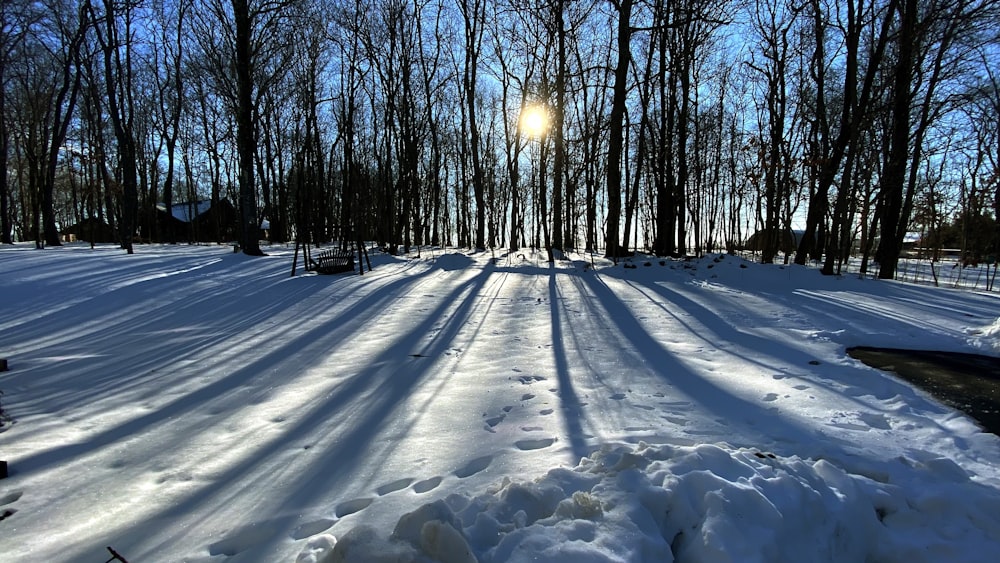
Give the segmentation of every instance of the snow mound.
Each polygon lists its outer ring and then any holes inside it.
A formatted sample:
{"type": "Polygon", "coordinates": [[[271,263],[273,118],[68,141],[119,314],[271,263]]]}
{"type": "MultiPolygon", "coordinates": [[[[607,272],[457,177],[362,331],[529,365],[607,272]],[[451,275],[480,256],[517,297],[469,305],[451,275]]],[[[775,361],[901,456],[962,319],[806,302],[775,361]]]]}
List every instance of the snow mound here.
{"type": "Polygon", "coordinates": [[[969,344],[978,348],[996,353],[1000,351],[1000,318],[997,318],[994,322],[989,325],[978,327],[968,327],[965,331],[970,338],[968,340],[969,344]]]}
{"type": "Polygon", "coordinates": [[[448,271],[464,270],[473,266],[475,262],[469,255],[453,252],[438,256],[434,261],[435,265],[443,270],[448,271]]]}
{"type": "Polygon", "coordinates": [[[875,477],[851,473],[826,460],[815,461],[717,445],[681,446],[639,446],[604,447],[572,469],[556,467],[534,482],[505,481],[480,496],[451,495],[403,516],[387,539],[369,526],[357,526],[337,541],[312,542],[299,561],[441,562],[446,563],[661,561],[687,560],[713,562],[846,561],[920,562],[949,560],[986,561],[994,557],[976,546],[1000,541],[1000,496],[995,490],[975,484],[961,468],[945,458],[919,462],[901,459],[890,467],[868,472],[875,477]]]}

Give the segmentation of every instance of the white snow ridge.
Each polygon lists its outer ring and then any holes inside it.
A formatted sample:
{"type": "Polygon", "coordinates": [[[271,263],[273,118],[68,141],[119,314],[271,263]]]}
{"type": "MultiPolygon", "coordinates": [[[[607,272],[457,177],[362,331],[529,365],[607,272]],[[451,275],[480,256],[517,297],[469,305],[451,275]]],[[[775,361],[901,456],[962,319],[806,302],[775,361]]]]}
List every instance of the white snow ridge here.
{"type": "Polygon", "coordinates": [[[384,537],[367,525],[354,528],[338,541],[329,535],[322,536],[322,547],[312,546],[300,555],[297,562],[394,562],[489,563],[543,561],[572,563],[625,561],[784,562],[813,561],[992,561],[995,554],[980,547],[1000,541],[1000,494],[975,484],[952,462],[942,458],[916,467],[896,467],[896,475],[905,477],[910,483],[883,482],[848,472],[829,462],[777,457],[768,453],[710,445],[690,446],[653,446],[642,443],[635,447],[605,447],[571,469],[554,469],[533,482],[504,482],[475,497],[456,494],[423,506],[401,518],[390,536],[384,537]]]}

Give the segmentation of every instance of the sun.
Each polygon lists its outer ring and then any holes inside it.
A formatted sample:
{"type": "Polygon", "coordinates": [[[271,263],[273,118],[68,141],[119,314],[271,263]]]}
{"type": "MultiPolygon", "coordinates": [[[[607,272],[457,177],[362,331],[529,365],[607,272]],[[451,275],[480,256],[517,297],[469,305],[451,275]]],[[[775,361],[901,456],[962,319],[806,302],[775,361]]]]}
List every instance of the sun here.
{"type": "Polygon", "coordinates": [[[549,126],[547,109],[541,105],[532,105],[524,108],[521,113],[520,124],[522,131],[529,136],[534,137],[542,137],[547,131],[549,126]]]}

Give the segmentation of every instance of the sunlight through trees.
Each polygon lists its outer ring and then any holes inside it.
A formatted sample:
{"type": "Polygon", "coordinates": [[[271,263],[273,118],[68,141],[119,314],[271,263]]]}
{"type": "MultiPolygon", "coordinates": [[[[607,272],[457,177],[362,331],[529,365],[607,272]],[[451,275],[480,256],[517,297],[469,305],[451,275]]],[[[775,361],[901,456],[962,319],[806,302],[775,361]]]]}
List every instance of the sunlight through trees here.
{"type": "Polygon", "coordinates": [[[836,274],[850,255],[889,278],[917,232],[927,252],[947,248],[989,263],[1000,251],[995,74],[1000,8],[989,0],[912,0],[673,2],[662,0],[498,0],[287,0],[11,1],[0,6],[0,241],[56,245],[70,237],[122,244],[203,240],[238,243],[246,254],[259,254],[261,241],[354,244],[363,239],[396,253],[426,244],[515,249],[525,244],[622,256],[637,251],[669,256],[745,250],[765,261],[822,261],[824,273],[836,274]],[[237,212],[183,225],[173,209],[202,202],[237,212]]]}

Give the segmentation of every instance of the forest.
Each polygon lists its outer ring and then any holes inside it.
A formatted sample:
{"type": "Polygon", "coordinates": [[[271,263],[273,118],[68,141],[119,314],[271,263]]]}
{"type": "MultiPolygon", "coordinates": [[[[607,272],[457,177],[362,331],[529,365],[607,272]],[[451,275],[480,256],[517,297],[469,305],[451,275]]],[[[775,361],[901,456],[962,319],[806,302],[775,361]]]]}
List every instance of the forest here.
{"type": "Polygon", "coordinates": [[[598,252],[615,259],[637,251],[668,257],[752,249],[762,262],[819,262],[825,274],[838,274],[849,256],[861,256],[861,269],[891,279],[909,243],[932,253],[957,250],[967,261],[995,263],[1000,232],[1000,5],[993,0],[5,0],[0,6],[0,193],[3,244],[32,240],[39,249],[73,239],[116,243],[130,253],[143,242],[235,242],[246,255],[263,254],[262,241],[324,245],[369,241],[392,253],[431,244],[488,249],[538,248],[598,252]]]}

